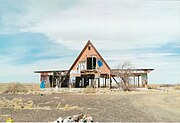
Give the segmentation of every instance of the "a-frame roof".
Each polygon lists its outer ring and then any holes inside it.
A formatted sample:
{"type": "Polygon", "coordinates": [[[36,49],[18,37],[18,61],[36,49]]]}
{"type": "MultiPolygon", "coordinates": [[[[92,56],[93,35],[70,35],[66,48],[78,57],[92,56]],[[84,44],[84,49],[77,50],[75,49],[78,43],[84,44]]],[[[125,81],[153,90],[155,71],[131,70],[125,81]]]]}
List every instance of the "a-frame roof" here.
{"type": "Polygon", "coordinates": [[[98,54],[101,59],[102,59],[103,63],[105,63],[105,64],[108,68],[110,71],[110,67],[109,66],[100,54],[91,42],[89,39],[86,45],[85,45],[83,49],[80,53],[79,55],[70,68],[68,73],[72,70],[74,66],[78,61],[82,55],[89,45],[93,46],[91,47],[94,48],[95,52],[98,54]]]}

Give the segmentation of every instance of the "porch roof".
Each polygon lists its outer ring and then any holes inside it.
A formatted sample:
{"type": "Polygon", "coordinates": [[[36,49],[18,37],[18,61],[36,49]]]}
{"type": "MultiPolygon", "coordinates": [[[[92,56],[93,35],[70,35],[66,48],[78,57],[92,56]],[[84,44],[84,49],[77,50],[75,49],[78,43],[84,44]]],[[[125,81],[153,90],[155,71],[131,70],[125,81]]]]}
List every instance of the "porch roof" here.
{"type": "Polygon", "coordinates": [[[34,73],[44,73],[57,72],[68,72],[68,70],[37,70],[39,71],[34,71],[34,73]]]}
{"type": "MultiPolygon", "coordinates": [[[[155,69],[130,69],[131,73],[136,74],[149,73],[155,69]]],[[[111,69],[111,74],[117,74],[118,71],[122,71],[123,72],[124,71],[125,73],[127,69],[121,70],[123,69],[111,69]]]]}

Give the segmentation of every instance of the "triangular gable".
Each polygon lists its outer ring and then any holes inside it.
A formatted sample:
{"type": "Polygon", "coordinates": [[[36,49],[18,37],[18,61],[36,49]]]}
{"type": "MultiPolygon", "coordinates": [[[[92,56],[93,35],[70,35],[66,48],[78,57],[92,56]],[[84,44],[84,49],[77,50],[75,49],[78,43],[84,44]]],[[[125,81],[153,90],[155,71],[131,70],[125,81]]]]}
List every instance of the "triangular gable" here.
{"type": "Polygon", "coordinates": [[[106,62],[97,50],[91,42],[90,40],[89,40],[83,49],[80,53],[76,60],[74,62],[69,70],[69,73],[75,66],[76,65],[77,65],[82,56],[83,58],[83,55],[86,55],[86,50],[87,52],[89,45],[91,47],[91,51],[101,59],[103,63],[103,68],[106,69],[110,70],[110,68],[106,62]]]}

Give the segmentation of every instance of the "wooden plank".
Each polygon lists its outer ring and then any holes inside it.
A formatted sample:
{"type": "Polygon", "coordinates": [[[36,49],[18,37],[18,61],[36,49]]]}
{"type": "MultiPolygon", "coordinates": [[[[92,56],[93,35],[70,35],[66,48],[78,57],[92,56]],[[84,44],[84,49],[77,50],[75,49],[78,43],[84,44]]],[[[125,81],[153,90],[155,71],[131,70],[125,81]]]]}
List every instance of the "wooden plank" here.
{"type": "Polygon", "coordinates": [[[112,77],[119,87],[120,87],[120,85],[114,77],[112,77]]]}

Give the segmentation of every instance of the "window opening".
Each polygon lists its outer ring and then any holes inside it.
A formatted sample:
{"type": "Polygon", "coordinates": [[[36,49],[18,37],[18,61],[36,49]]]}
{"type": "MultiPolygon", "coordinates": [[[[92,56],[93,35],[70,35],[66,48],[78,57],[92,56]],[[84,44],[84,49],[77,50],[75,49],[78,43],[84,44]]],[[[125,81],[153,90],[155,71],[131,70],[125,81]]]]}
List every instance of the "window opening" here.
{"type": "Polygon", "coordinates": [[[91,69],[96,69],[96,58],[94,57],[88,57],[87,60],[87,69],[93,70],[91,69]]]}

